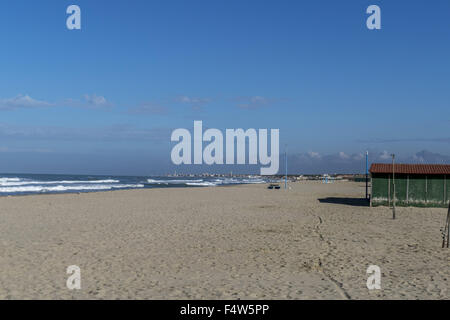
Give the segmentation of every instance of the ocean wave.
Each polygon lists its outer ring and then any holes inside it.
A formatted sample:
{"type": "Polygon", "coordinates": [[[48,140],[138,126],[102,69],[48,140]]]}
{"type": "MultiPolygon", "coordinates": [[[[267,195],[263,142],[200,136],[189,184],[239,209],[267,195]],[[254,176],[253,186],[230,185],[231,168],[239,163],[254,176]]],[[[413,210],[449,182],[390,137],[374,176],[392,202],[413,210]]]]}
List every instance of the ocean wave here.
{"type": "Polygon", "coordinates": [[[149,179],[146,181],[150,184],[160,184],[169,185],[171,184],[176,185],[199,186],[214,186],[218,185],[241,184],[256,184],[265,183],[264,179],[258,178],[250,178],[246,179],[232,178],[217,178],[212,180],[198,179],[174,179],[170,180],[160,179],[149,179]]]}
{"type": "Polygon", "coordinates": [[[218,184],[219,183],[211,182],[203,181],[205,182],[190,182],[185,184],[188,186],[217,186],[218,184]]]}
{"type": "Polygon", "coordinates": [[[117,189],[155,188],[168,187],[211,187],[242,184],[266,183],[262,178],[249,176],[247,177],[165,177],[136,177],[96,176],[42,175],[19,175],[17,176],[0,176],[0,196],[7,195],[26,194],[58,193],[107,191],[117,189]]]}
{"type": "Polygon", "coordinates": [[[0,178],[0,184],[3,183],[15,182],[19,182],[23,180],[19,178],[0,178]]]}
{"type": "Polygon", "coordinates": [[[244,178],[243,183],[248,184],[262,184],[266,183],[266,181],[262,179],[256,179],[248,180],[250,179],[245,179],[244,178]]]}
{"type": "Polygon", "coordinates": [[[203,179],[191,180],[162,180],[148,179],[147,182],[151,184],[180,184],[195,183],[199,183],[204,181],[203,179]]]}
{"type": "Polygon", "coordinates": [[[68,186],[61,185],[53,186],[24,186],[4,187],[0,187],[0,193],[12,193],[10,194],[19,193],[42,193],[55,192],[78,191],[97,191],[117,189],[143,188],[144,188],[144,184],[114,184],[112,185],[90,185],[68,186]]]}
{"type": "Polygon", "coordinates": [[[72,180],[50,181],[39,181],[19,179],[7,179],[1,178],[0,181],[0,186],[16,186],[39,185],[43,185],[66,184],[97,184],[120,183],[120,181],[118,180],[102,180],[82,181],[72,180]]]}

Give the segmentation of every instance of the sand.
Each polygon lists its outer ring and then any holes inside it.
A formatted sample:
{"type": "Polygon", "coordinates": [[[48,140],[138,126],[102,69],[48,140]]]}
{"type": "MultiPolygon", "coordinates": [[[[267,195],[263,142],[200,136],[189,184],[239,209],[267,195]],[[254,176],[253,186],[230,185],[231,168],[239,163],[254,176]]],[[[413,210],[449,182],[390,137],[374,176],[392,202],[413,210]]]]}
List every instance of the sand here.
{"type": "Polygon", "coordinates": [[[360,199],[364,193],[364,184],[340,182],[325,185],[318,182],[297,182],[291,184],[291,190],[267,190],[265,185],[249,185],[228,187],[137,190],[82,194],[49,195],[0,198],[0,299],[450,299],[450,250],[441,248],[441,228],[444,224],[447,210],[436,208],[397,208],[397,220],[393,221],[391,212],[387,207],[368,208],[360,199]],[[368,265],[377,265],[382,269],[381,290],[367,290],[368,265]],[[74,264],[81,268],[81,290],[68,290],[66,268],[74,264]]]}

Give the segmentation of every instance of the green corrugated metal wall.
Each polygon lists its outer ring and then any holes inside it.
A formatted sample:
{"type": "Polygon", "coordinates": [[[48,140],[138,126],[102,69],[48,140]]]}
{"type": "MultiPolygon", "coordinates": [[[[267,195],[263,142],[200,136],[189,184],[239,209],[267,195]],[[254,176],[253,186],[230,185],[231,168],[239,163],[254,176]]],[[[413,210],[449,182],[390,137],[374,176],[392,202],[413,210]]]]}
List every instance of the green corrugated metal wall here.
{"type": "MultiPolygon", "coordinates": [[[[447,207],[450,199],[450,184],[449,182],[450,176],[440,175],[413,175],[395,174],[396,192],[396,204],[400,206],[439,206],[447,207]]],[[[392,174],[372,174],[372,205],[388,205],[392,204],[393,194],[393,187],[392,174]]]]}

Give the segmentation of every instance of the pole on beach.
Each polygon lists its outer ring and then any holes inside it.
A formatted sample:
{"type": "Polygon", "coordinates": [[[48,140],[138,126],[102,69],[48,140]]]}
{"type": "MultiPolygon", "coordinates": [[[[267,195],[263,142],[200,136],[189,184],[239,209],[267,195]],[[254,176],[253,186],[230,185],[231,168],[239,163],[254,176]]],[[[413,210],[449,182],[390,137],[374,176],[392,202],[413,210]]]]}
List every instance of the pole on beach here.
{"type": "Polygon", "coordinates": [[[287,146],[286,144],[285,151],[285,191],[287,188],[287,175],[288,169],[287,165],[288,167],[287,152],[287,146]]]}
{"type": "Polygon", "coordinates": [[[365,172],[366,176],[366,199],[368,199],[368,151],[366,151],[366,174],[365,172]]]}
{"type": "Polygon", "coordinates": [[[392,154],[392,164],[393,182],[393,218],[395,221],[396,217],[396,196],[395,191],[396,193],[395,182],[395,154],[392,154]]]}
{"type": "Polygon", "coordinates": [[[443,237],[442,248],[449,248],[450,236],[450,204],[449,202],[449,207],[447,217],[445,226],[443,232],[443,237]]]}
{"type": "Polygon", "coordinates": [[[447,248],[449,248],[450,236],[450,205],[449,203],[449,207],[447,219],[447,248]]]}

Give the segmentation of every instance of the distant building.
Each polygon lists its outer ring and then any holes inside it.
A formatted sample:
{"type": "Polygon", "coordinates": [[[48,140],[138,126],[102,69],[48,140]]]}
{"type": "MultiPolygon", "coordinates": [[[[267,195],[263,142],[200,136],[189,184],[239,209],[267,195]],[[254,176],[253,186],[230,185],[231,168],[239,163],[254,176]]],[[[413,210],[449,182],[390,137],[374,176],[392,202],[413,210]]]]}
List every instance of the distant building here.
{"type": "MultiPolygon", "coordinates": [[[[424,164],[394,164],[395,174],[396,205],[403,206],[429,206],[444,207],[448,206],[450,198],[450,165],[424,164]]],[[[393,169],[392,164],[383,164],[373,163],[369,171],[371,175],[371,193],[370,204],[375,206],[378,205],[392,205],[393,197],[393,169]]]]}

